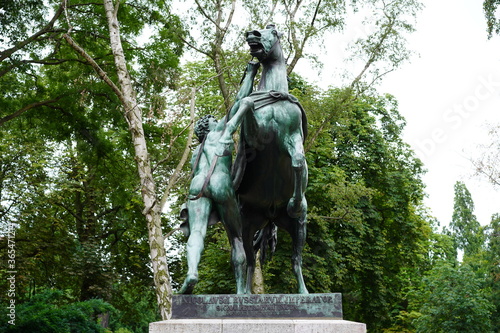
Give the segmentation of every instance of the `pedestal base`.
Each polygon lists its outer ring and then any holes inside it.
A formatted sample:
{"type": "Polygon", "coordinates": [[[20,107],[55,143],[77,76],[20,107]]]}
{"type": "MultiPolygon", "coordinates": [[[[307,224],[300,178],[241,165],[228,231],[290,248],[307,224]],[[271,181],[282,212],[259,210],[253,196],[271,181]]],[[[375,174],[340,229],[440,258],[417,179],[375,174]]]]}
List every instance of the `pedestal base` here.
{"type": "Polygon", "coordinates": [[[149,333],[349,333],[366,333],[366,324],[342,320],[308,319],[172,319],[172,320],[150,323],[149,333]]]}

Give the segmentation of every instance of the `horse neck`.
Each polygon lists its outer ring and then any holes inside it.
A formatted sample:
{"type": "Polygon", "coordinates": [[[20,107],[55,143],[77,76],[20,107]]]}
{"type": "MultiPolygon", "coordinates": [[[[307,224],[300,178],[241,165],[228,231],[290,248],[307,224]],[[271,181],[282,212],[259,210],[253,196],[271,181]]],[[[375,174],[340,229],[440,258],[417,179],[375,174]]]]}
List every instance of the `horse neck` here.
{"type": "Polygon", "coordinates": [[[262,67],[263,66],[261,79],[259,83],[258,90],[262,91],[266,91],[273,90],[283,92],[288,92],[288,87],[287,74],[286,63],[280,51],[279,56],[275,59],[268,59],[262,63],[262,67]]]}

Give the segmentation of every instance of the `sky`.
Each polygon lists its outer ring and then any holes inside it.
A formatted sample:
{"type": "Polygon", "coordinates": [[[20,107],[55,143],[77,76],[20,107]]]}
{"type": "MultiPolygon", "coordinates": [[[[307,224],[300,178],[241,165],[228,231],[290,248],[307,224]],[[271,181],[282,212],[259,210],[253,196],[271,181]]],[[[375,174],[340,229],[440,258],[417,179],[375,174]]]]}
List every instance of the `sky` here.
{"type": "MultiPolygon", "coordinates": [[[[399,102],[399,111],[405,117],[407,124],[403,138],[411,146],[422,161],[427,172],[423,177],[427,195],[424,203],[443,226],[450,223],[453,211],[454,185],[456,181],[463,181],[471,193],[475,206],[475,214],[482,225],[489,224],[492,214],[500,212],[500,189],[495,189],[487,182],[475,177],[470,159],[478,155],[478,145],[488,143],[487,124],[500,124],[500,36],[487,40],[486,26],[481,1],[459,0],[423,0],[425,7],[417,18],[416,32],[408,36],[409,48],[418,53],[405,65],[385,77],[377,89],[381,93],[389,93],[395,96],[399,102]]],[[[324,84],[335,81],[333,72],[344,65],[341,58],[345,41],[363,33],[368,28],[356,21],[343,33],[344,39],[331,41],[322,52],[328,63],[321,72],[318,80],[324,84]]],[[[305,69],[298,67],[298,72],[304,76],[305,69]]]]}
{"type": "Polygon", "coordinates": [[[452,219],[454,194],[453,187],[456,181],[463,181],[471,193],[475,206],[475,214],[482,225],[489,224],[492,214],[500,212],[500,189],[495,190],[488,182],[473,176],[474,171],[470,159],[476,157],[479,150],[477,146],[488,143],[487,125],[500,124],[500,38],[487,39],[486,25],[482,8],[482,1],[458,0],[442,0],[438,1],[424,1],[426,7],[418,18],[417,30],[409,39],[410,47],[420,53],[420,57],[386,79],[381,88],[397,97],[400,103],[400,111],[407,120],[405,138],[422,160],[428,171],[423,179],[427,187],[428,198],[425,203],[442,224],[448,224],[452,219]]]}

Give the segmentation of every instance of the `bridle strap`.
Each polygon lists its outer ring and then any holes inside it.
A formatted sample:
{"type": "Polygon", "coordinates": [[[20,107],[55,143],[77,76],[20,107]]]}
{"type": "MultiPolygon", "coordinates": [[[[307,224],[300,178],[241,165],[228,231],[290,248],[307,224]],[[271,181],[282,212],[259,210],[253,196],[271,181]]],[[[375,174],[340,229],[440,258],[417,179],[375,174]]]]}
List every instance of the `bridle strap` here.
{"type": "Polygon", "coordinates": [[[206,135],[203,140],[200,146],[198,155],[197,156],[194,164],[193,165],[190,177],[190,179],[192,179],[200,161],[201,155],[203,151],[205,143],[205,142],[207,135],[206,135]]]}
{"type": "Polygon", "coordinates": [[[264,59],[257,61],[260,63],[268,58],[268,56],[272,53],[279,43],[280,42],[280,38],[278,35],[277,38],[273,45],[271,47],[268,52],[266,52],[263,58],[264,59]]]}

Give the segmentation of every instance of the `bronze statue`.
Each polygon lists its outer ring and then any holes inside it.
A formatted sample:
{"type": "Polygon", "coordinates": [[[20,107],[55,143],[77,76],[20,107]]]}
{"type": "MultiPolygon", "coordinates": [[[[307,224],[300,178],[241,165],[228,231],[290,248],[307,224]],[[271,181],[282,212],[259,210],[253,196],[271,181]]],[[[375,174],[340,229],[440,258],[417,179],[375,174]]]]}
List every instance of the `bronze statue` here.
{"type": "MultiPolygon", "coordinates": [[[[223,144],[219,143],[222,134],[226,126],[226,119],[217,122],[214,117],[209,115],[204,117],[197,122],[195,132],[201,144],[194,152],[191,163],[192,169],[192,179],[189,191],[189,200],[187,204],[187,213],[183,227],[189,235],[187,246],[188,274],[179,293],[191,293],[198,280],[198,267],[203,249],[207,226],[211,223],[215,223],[221,220],[226,230],[232,249],[231,257],[237,283],[237,294],[246,293],[245,279],[246,275],[246,262],[242,239],[242,229],[239,209],[231,178],[231,173],[233,141],[223,144]]],[[[253,81],[259,67],[258,63],[250,62],[247,67],[246,74],[234,105],[233,109],[238,110],[241,98],[249,95],[253,87],[253,81]]],[[[235,132],[226,130],[225,133],[231,136],[235,132]]]]}
{"type": "MultiPolygon", "coordinates": [[[[295,97],[289,94],[285,60],[280,43],[281,34],[276,30],[274,25],[268,25],[266,29],[247,32],[246,38],[252,56],[258,59],[262,67],[261,79],[256,92],[251,93],[257,65],[250,66],[254,71],[248,69],[237,99],[227,118],[227,122],[216,126],[218,140],[212,148],[219,152],[233,144],[232,134],[241,126],[240,142],[232,174],[234,189],[229,190],[226,175],[220,186],[228,193],[224,202],[239,203],[238,218],[234,217],[229,224],[232,228],[242,227],[236,232],[228,229],[228,237],[232,239],[233,257],[238,293],[251,293],[252,281],[255,268],[256,252],[259,248],[265,254],[267,246],[272,240],[275,225],[289,232],[293,242],[292,265],[298,284],[298,293],[308,294],[302,275],[302,252],[306,236],[306,226],[307,204],[304,193],[307,185],[307,166],[304,154],[303,142],[307,134],[307,121],[304,111],[295,97]],[[246,256],[246,261],[240,257],[240,240],[242,242],[246,256]],[[235,191],[236,199],[230,199],[231,191],[235,191]],[[243,265],[247,267],[246,272],[241,271],[243,265]]],[[[196,278],[194,266],[199,263],[199,255],[190,255],[190,244],[188,240],[188,254],[189,272],[181,292],[190,292],[196,278]]],[[[209,219],[207,209],[200,213],[194,207],[193,201],[189,201],[190,226],[194,214],[200,214],[196,219],[201,219],[196,223],[204,232],[209,219]]],[[[219,186],[210,173],[202,172],[203,182],[212,182],[214,188],[219,186]]],[[[190,195],[197,195],[201,181],[193,179],[196,190],[190,191],[190,195]]],[[[224,156],[225,168],[230,162],[230,156],[224,156]]],[[[230,213],[224,221],[227,229],[230,213]]],[[[195,245],[199,251],[204,245],[195,245]]],[[[196,242],[202,242],[202,238],[198,236],[196,242]]],[[[210,200],[208,195],[203,201],[210,200]]]]}

